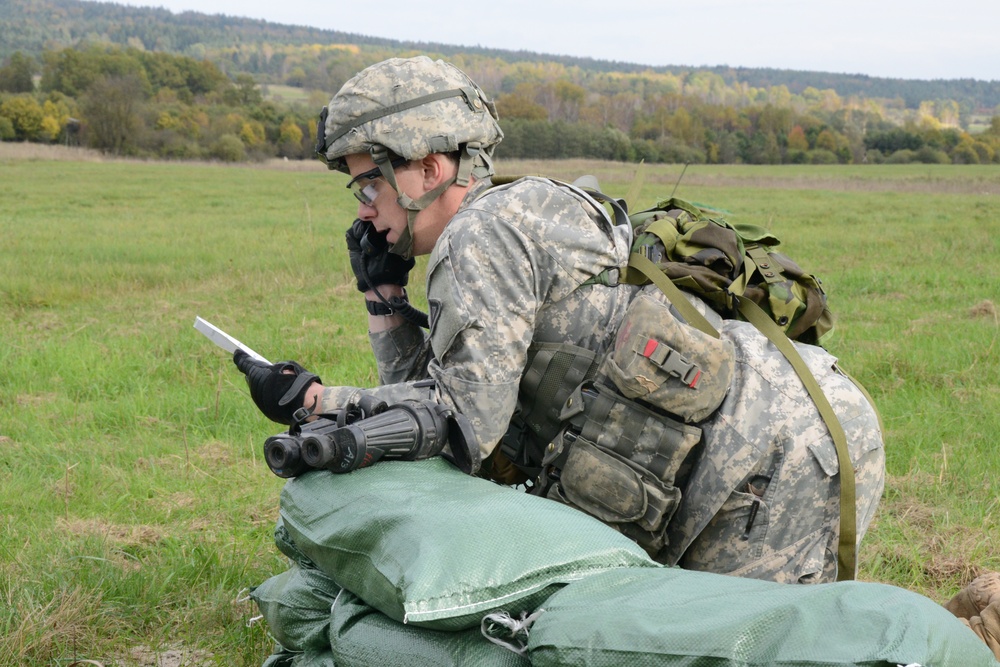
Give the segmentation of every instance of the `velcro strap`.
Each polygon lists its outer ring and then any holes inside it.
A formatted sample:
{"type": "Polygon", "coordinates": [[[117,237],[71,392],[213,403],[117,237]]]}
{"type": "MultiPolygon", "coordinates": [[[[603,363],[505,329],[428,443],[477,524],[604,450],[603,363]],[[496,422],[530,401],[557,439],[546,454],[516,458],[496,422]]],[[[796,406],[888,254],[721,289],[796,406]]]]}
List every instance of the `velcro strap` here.
{"type": "Polygon", "coordinates": [[[316,375],[308,371],[304,371],[297,374],[294,381],[286,392],[281,398],[278,403],[279,407],[287,405],[299,395],[303,390],[314,382],[321,382],[320,378],[316,375]]]}
{"type": "Polygon", "coordinates": [[[701,370],[697,365],[690,362],[682,356],[674,349],[667,345],[649,338],[640,354],[659,366],[664,370],[673,375],[680,378],[682,382],[691,388],[696,388],[702,374],[701,370]]]}

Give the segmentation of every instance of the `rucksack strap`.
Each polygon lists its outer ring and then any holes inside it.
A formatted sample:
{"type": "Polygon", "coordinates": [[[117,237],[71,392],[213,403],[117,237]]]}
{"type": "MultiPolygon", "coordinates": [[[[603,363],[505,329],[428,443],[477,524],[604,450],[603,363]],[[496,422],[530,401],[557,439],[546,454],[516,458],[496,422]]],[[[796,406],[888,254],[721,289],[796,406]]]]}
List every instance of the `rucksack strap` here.
{"type": "MultiPolygon", "coordinates": [[[[817,408],[833,440],[837,454],[840,480],[840,521],[837,581],[854,579],[857,563],[856,498],[854,468],[849,455],[845,433],[833,409],[816,380],[792,342],[765,312],[753,301],[744,297],[733,295],[741,314],[773,343],[791,364],[817,408]]],[[[655,263],[638,253],[633,253],[629,260],[629,268],[638,270],[648,278],[664,293],[688,324],[717,339],[721,335],[690,302],[683,293],[655,263]]]]}
{"type": "Polygon", "coordinates": [[[757,304],[745,297],[735,297],[740,313],[759,330],[779,349],[796,371],[824,421],[834,442],[838,460],[840,483],[840,521],[839,542],[837,555],[838,563],[837,581],[853,580],[857,564],[856,541],[856,498],[854,468],[848,450],[845,433],[833,409],[816,380],[795,348],[792,342],[757,304]]]}
{"type": "Polygon", "coordinates": [[[720,338],[720,334],[685,296],[682,292],[658,266],[649,259],[638,253],[632,253],[628,261],[629,269],[636,269],[653,282],[668,298],[674,308],[679,312],[686,323],[714,338],[720,338]]]}

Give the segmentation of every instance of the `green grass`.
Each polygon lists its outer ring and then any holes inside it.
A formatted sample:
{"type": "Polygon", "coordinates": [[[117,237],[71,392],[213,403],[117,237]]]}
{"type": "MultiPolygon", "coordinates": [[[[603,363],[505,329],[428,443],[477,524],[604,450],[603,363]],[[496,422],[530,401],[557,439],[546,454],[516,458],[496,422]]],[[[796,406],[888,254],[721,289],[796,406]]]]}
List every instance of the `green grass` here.
{"type": "MultiPolygon", "coordinates": [[[[281,428],[258,415],[230,358],[191,328],[196,314],[212,321],[272,359],[297,359],[330,383],[368,385],[375,382],[363,315],[342,246],[343,232],[356,214],[342,176],[321,168],[277,169],[184,164],[19,158],[0,151],[0,608],[0,652],[11,665],[61,665],[83,658],[125,665],[148,665],[136,652],[181,647],[211,665],[259,666],[273,646],[240,592],[285,568],[271,538],[281,483],[261,461],[261,442],[281,428]]],[[[861,553],[862,578],[901,585],[942,600],[980,568],[1000,569],[1000,416],[1000,351],[997,309],[1000,305],[1000,167],[697,167],[686,171],[676,195],[730,210],[734,221],[767,225],[782,238],[790,255],[822,278],[839,323],[826,345],[873,393],[885,421],[889,474],[888,491],[861,553]]],[[[503,172],[535,171],[566,177],[595,172],[608,193],[624,197],[636,179],[636,166],[574,162],[500,165],[503,172]]],[[[640,206],[670,194],[681,171],[679,165],[640,168],[640,206]]],[[[419,274],[410,284],[421,303],[419,274]]]]}
{"type": "Polygon", "coordinates": [[[315,91],[300,87],[277,84],[268,84],[264,86],[265,96],[269,99],[274,101],[292,105],[299,104],[311,104],[314,106],[318,99],[320,106],[324,105],[329,97],[328,93],[315,91]]]}

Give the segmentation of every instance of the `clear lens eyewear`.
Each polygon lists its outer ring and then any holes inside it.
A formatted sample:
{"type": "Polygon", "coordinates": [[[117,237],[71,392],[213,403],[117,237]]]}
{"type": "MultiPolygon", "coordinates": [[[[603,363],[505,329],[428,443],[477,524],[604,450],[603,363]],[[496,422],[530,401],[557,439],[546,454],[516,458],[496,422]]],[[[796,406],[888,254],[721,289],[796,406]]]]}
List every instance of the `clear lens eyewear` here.
{"type": "MultiPolygon", "coordinates": [[[[378,194],[374,181],[382,176],[379,166],[353,177],[346,186],[352,193],[359,202],[368,206],[372,206],[378,194]]],[[[404,165],[409,161],[403,158],[398,158],[390,162],[391,167],[395,170],[404,165]]]]}

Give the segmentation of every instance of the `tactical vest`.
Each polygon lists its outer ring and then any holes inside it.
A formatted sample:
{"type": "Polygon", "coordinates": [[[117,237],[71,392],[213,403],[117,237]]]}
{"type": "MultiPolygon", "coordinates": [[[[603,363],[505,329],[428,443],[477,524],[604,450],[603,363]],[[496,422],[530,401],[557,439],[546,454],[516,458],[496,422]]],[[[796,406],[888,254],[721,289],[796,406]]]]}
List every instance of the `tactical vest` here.
{"type": "Polygon", "coordinates": [[[503,454],[537,481],[531,492],[577,507],[628,535],[655,557],[666,544],[666,530],[680,502],[686,474],[701,444],[701,429],[695,424],[710,415],[726,396],[733,370],[732,344],[705,335],[680,321],[669,303],[653,288],[641,290],[629,305],[611,349],[602,356],[570,344],[533,344],[520,388],[518,410],[500,447],[503,454]]]}

